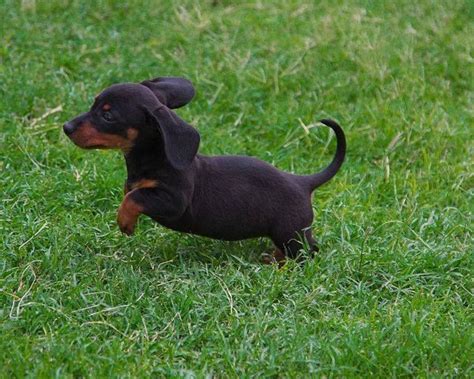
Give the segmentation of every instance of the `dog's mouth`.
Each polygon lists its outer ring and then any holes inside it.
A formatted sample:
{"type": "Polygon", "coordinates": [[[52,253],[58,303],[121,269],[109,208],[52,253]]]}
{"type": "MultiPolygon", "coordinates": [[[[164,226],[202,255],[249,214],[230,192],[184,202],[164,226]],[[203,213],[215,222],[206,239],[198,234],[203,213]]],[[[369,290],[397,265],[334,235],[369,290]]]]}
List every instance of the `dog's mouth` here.
{"type": "Polygon", "coordinates": [[[101,145],[80,145],[76,143],[74,143],[78,146],[82,148],[87,150],[100,149],[107,149],[108,147],[101,145]]]}
{"type": "Polygon", "coordinates": [[[99,139],[102,139],[101,133],[97,132],[95,128],[92,127],[87,124],[79,126],[73,133],[68,135],[72,142],[77,146],[84,149],[96,149],[105,147],[105,144],[99,139]]]}
{"type": "Polygon", "coordinates": [[[77,128],[74,132],[68,135],[74,144],[81,148],[90,150],[93,149],[119,149],[125,152],[129,151],[133,145],[133,140],[136,134],[132,133],[127,133],[127,137],[125,137],[115,134],[104,133],[99,131],[89,123],[85,123],[77,128]]]}

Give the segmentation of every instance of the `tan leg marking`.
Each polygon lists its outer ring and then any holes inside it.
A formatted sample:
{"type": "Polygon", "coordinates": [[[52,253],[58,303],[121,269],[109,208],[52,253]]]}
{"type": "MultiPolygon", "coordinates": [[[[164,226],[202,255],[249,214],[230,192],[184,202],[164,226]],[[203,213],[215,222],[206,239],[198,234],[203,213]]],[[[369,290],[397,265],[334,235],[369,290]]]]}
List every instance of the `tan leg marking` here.
{"type": "Polygon", "coordinates": [[[151,179],[141,179],[138,181],[133,183],[129,186],[126,180],[124,186],[124,194],[125,196],[122,202],[118,212],[118,216],[117,220],[121,231],[126,234],[130,236],[133,232],[139,215],[143,211],[143,207],[138,204],[130,197],[131,193],[139,189],[150,188],[156,188],[158,185],[158,181],[151,179]]]}
{"type": "Polygon", "coordinates": [[[143,211],[143,207],[135,202],[131,197],[132,191],[126,195],[119,208],[118,213],[117,220],[120,230],[124,233],[128,235],[133,234],[137,221],[138,217],[143,211]]]}

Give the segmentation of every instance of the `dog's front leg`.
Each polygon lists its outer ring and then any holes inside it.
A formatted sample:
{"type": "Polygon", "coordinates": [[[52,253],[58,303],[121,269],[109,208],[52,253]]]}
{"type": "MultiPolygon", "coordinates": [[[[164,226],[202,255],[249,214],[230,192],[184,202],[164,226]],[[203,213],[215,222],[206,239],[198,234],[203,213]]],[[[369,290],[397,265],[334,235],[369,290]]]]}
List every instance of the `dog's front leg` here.
{"type": "Polygon", "coordinates": [[[139,190],[135,190],[127,193],[124,198],[119,208],[118,213],[117,220],[120,230],[125,234],[129,235],[133,234],[137,220],[139,216],[144,210],[144,205],[140,203],[136,196],[132,195],[139,190]]]}
{"type": "Polygon", "coordinates": [[[117,220],[120,230],[127,235],[133,234],[139,215],[144,214],[155,219],[170,220],[175,220],[183,214],[186,206],[183,197],[179,196],[179,192],[172,194],[168,191],[157,188],[149,187],[151,188],[140,188],[131,190],[125,196],[119,208],[118,213],[117,220]]]}

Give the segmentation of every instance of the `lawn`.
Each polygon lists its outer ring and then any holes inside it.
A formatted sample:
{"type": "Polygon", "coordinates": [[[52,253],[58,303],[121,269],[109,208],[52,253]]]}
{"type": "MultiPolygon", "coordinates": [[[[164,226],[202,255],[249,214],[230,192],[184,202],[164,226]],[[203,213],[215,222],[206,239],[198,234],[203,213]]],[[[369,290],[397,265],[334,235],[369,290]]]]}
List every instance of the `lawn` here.
{"type": "Polygon", "coordinates": [[[474,3],[470,1],[200,1],[96,1],[2,0],[0,7],[0,184],[3,192],[0,213],[0,377],[304,377],[474,376],[474,339],[472,210],[473,198],[474,3]],[[300,265],[292,262],[281,268],[260,264],[260,255],[272,246],[266,239],[230,243],[176,233],[142,217],[133,238],[121,235],[116,224],[116,211],[121,201],[126,172],[121,154],[115,151],[83,151],[74,146],[62,132],[62,123],[89,108],[95,95],[110,84],[168,75],[184,76],[192,80],[198,92],[193,102],[176,112],[200,131],[203,154],[243,154],[256,156],[288,171],[301,174],[317,172],[329,163],[335,151],[334,137],[327,128],[315,127],[320,118],[335,118],[344,128],[348,142],[347,160],[336,177],[315,192],[313,229],[322,249],[316,258],[300,265]]]}

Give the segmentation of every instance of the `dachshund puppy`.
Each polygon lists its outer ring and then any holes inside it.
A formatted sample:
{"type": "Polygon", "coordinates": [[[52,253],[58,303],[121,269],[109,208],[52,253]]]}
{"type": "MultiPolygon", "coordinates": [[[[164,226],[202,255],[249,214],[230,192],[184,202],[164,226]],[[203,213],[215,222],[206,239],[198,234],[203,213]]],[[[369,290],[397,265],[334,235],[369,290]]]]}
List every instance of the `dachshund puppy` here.
{"type": "Polygon", "coordinates": [[[259,159],[246,156],[206,156],[197,154],[200,140],[199,132],[180,118],[171,110],[187,104],[194,97],[194,88],[187,79],[172,77],[161,77],[138,84],[127,83],[113,85],[97,96],[90,110],[67,122],[63,128],[67,136],[78,146],[85,149],[102,148],[112,148],[121,149],[125,158],[128,175],[125,185],[125,195],[118,211],[118,224],[122,232],[128,235],[132,234],[140,214],[145,214],[164,226],[174,230],[224,240],[238,240],[259,237],[269,237],[276,246],[275,259],[279,261],[285,257],[296,258],[305,241],[313,252],[318,250],[310,229],[313,218],[311,195],[314,190],[332,178],[342,165],[345,155],[346,143],[343,131],[337,123],[331,120],[320,121],[334,130],[337,140],[335,157],[328,167],[314,175],[301,176],[284,172],[259,159]]]}

